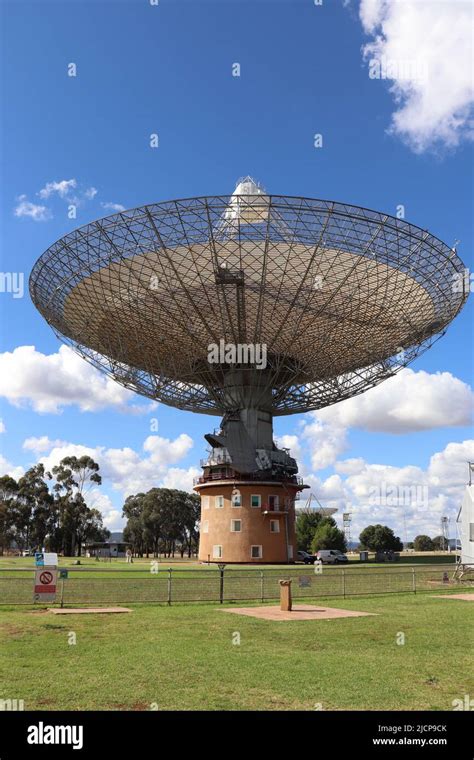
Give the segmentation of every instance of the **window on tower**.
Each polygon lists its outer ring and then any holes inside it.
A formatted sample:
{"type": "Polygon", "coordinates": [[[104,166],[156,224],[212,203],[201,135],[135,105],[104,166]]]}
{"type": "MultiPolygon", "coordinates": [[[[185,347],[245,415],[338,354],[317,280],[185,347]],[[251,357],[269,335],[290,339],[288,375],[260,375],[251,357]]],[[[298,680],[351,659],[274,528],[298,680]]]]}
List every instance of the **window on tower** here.
{"type": "Polygon", "coordinates": [[[232,507],[241,507],[241,495],[240,491],[236,490],[232,491],[231,502],[232,507]]]}
{"type": "Polygon", "coordinates": [[[260,508],[261,506],[261,496],[259,495],[251,495],[251,507],[256,508],[260,508]]]}
{"type": "Polygon", "coordinates": [[[257,559],[262,558],[262,546],[260,545],[252,545],[251,548],[251,558],[253,559],[257,559]]]}
{"type": "Polygon", "coordinates": [[[219,496],[215,496],[215,508],[223,508],[224,506],[224,496],[220,495],[219,496]]]}
{"type": "Polygon", "coordinates": [[[231,532],[241,532],[241,520],[231,520],[231,532]]]}
{"type": "Polygon", "coordinates": [[[277,495],[269,495],[268,497],[268,501],[269,509],[272,511],[279,511],[279,496],[277,495]]]}

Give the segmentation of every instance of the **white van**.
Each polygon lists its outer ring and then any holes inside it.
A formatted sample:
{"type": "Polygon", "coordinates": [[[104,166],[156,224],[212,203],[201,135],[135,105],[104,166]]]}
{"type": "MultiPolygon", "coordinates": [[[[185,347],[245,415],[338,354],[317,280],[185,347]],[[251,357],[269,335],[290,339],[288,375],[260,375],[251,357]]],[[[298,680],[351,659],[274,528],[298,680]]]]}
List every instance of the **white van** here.
{"type": "Polygon", "coordinates": [[[317,552],[317,559],[324,564],[328,564],[347,563],[348,561],[347,556],[338,550],[321,550],[317,552]]]}

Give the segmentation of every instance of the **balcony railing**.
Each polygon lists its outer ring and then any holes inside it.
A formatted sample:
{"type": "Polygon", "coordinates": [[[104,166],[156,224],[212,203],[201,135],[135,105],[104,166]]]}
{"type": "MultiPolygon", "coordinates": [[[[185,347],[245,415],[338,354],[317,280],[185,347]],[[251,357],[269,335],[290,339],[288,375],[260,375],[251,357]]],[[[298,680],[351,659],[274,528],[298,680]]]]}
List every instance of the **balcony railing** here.
{"type": "Polygon", "coordinates": [[[222,465],[231,464],[232,462],[230,456],[210,456],[206,458],[200,459],[200,463],[201,467],[205,467],[222,465]]]}
{"type": "Polygon", "coordinates": [[[267,514],[269,513],[277,515],[281,514],[284,515],[288,513],[289,509],[288,505],[271,505],[267,504],[261,506],[262,514],[267,514]]]}
{"type": "Polygon", "coordinates": [[[301,477],[291,476],[286,478],[280,475],[272,476],[258,473],[242,474],[235,472],[226,474],[211,472],[205,475],[193,478],[193,484],[196,485],[215,480],[232,480],[230,481],[248,480],[257,482],[260,481],[273,481],[277,483],[284,483],[287,485],[293,486],[297,485],[302,487],[303,481],[301,477]]]}

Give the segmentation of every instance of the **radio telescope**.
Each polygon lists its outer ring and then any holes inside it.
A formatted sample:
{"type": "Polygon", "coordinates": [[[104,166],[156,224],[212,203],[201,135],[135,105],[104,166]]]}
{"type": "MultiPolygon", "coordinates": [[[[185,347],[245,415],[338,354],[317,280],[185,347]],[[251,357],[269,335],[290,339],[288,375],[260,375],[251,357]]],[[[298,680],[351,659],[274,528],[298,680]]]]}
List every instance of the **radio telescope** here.
{"type": "Polygon", "coordinates": [[[336,202],[269,194],[249,176],[239,181],[232,195],[175,200],[123,211],[78,228],[53,244],[36,262],[29,281],[32,300],[61,340],[69,344],[85,359],[124,386],[140,394],[178,408],[222,417],[220,429],[205,436],[211,450],[196,485],[202,501],[200,559],[224,562],[290,562],[294,556],[294,502],[303,487],[294,458],[274,444],[272,417],[316,410],[364,392],[408,365],[442,335],[467,299],[463,265],[456,252],[427,231],[386,214],[336,202]]]}

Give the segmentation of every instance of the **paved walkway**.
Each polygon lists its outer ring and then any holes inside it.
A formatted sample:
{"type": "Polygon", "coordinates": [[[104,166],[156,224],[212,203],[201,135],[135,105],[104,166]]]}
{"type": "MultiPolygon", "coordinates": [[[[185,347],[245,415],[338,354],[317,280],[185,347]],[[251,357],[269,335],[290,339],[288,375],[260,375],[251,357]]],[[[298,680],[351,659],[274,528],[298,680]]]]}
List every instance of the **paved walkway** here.
{"type": "Polygon", "coordinates": [[[291,612],[281,610],[279,606],[242,607],[240,608],[224,608],[220,611],[230,613],[244,615],[268,620],[283,621],[312,620],[332,619],[336,618],[368,616],[375,614],[365,612],[309,605],[294,605],[291,612]]]}

